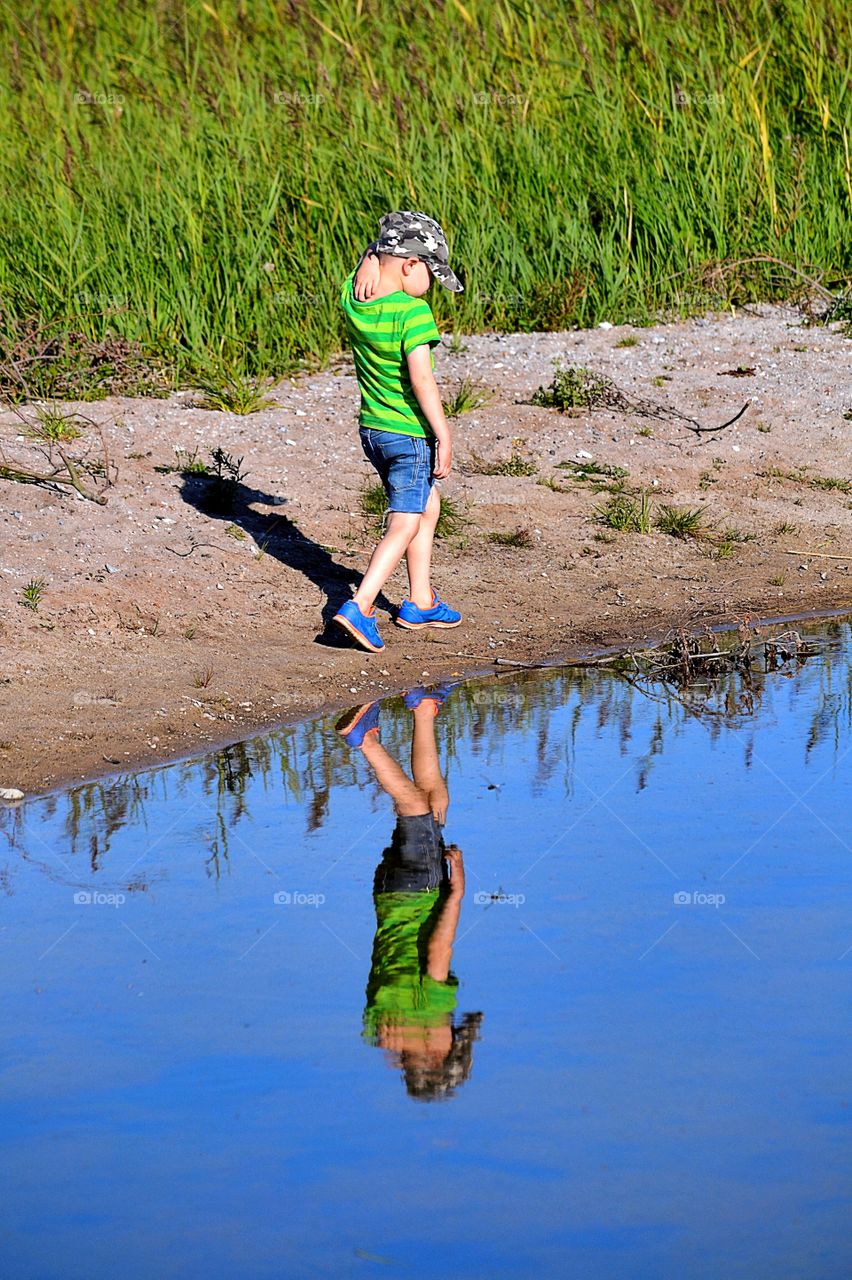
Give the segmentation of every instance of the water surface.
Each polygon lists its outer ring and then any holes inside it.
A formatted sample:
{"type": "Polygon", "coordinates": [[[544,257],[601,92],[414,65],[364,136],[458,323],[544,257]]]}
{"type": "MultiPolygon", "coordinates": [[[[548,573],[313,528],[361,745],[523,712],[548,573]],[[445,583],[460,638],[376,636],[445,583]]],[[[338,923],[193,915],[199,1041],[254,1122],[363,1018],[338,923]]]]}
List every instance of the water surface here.
{"type": "MultiPolygon", "coordinates": [[[[808,628],[829,645],[825,656],[731,685],[706,706],[632,686],[610,671],[558,670],[452,688],[440,705],[387,700],[365,751],[343,741],[332,718],[282,730],[200,759],[89,785],[0,811],[3,932],[2,1276],[32,1280],[173,1277],[670,1277],[842,1277],[850,1275],[850,843],[848,821],[852,638],[845,620],[808,628]],[[419,811],[424,793],[462,859],[466,884],[454,924],[445,884],[429,908],[398,898],[423,971],[400,992],[392,953],[405,932],[377,937],[376,867],[393,843],[397,808],[419,811]],[[441,979],[440,926],[452,936],[449,978],[441,979]]],[[[420,813],[419,838],[430,840],[428,813],[420,813]]]]}

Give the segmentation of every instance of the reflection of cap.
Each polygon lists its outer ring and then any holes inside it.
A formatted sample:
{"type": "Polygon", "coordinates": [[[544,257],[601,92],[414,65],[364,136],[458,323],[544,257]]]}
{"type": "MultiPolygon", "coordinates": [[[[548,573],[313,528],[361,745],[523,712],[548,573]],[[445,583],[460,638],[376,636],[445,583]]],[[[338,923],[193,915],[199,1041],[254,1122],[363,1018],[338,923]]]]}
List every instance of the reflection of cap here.
{"type": "Polygon", "coordinates": [[[463,286],[449,266],[447,241],[442,229],[435,220],[422,213],[407,211],[396,211],[384,215],[380,221],[379,236],[375,244],[375,252],[404,257],[415,256],[425,262],[436,279],[446,288],[455,292],[463,292],[463,286]]]}

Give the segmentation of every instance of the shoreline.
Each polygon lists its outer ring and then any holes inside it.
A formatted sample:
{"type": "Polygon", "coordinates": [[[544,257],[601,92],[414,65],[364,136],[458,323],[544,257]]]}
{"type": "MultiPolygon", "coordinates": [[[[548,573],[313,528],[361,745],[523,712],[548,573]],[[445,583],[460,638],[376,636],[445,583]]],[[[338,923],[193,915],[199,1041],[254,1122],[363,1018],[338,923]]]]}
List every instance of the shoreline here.
{"type": "MultiPolygon", "coordinates": [[[[351,692],[348,699],[338,696],[322,704],[272,719],[243,720],[238,733],[200,735],[189,749],[158,755],[129,753],[119,769],[115,763],[104,761],[100,767],[92,754],[90,765],[84,765],[82,773],[58,770],[46,786],[25,790],[24,799],[44,798],[76,788],[124,776],[190,762],[201,756],[224,750],[239,743],[292,725],[342,712],[354,704],[351,692]]],[[[659,623],[652,634],[642,635],[642,647],[652,647],[665,641],[667,635],[682,627],[690,634],[701,634],[706,629],[716,633],[732,630],[745,621],[752,628],[773,628],[787,624],[818,622],[823,619],[842,618],[852,614],[852,592],[845,603],[801,609],[796,612],[763,614],[744,609],[733,612],[725,619],[695,621],[694,615],[688,626],[682,618],[672,618],[669,624],[659,623]]],[[[496,659],[488,666],[452,671],[453,681],[463,682],[588,663],[593,666],[595,659],[626,652],[639,646],[638,633],[632,640],[626,635],[590,646],[582,644],[569,651],[537,660],[496,659]]],[[[398,696],[412,686],[403,684],[396,687],[383,688],[370,698],[368,685],[363,688],[364,702],[398,696]]],[[[0,786],[18,785],[0,775],[0,786]]],[[[439,677],[423,682],[428,685],[441,682],[439,677]]]]}
{"type": "MultiPolygon", "coordinates": [[[[465,614],[457,631],[401,632],[389,619],[406,586],[398,570],[377,608],[386,650],[376,655],[323,643],[326,623],[361,577],[376,537],[362,503],[375,477],[359,446],[355,373],[345,357],[323,372],[283,381],[273,392],[277,404],[246,416],[199,408],[187,392],[163,400],[119,398],[59,406],[105,443],[114,477],[104,506],[42,486],[0,483],[0,784],[31,795],[197,755],[282,725],[420,685],[508,670],[514,662],[536,666],[569,662],[603,646],[625,647],[670,630],[821,610],[852,611],[852,344],[838,332],[810,326],[790,307],[768,306],[747,314],[710,316],[651,327],[466,337],[460,352],[445,341],[435,356],[440,387],[450,398],[466,380],[485,389],[487,402],[453,420],[457,466],[442,490],[462,518],[457,531],[435,544],[434,580],[441,595],[465,614]],[[605,408],[561,412],[531,404],[534,390],[552,379],[556,361],[605,375],[628,395],[709,423],[723,423],[747,400],[748,411],[724,431],[698,439],[674,419],[605,408]],[[215,449],[239,461],[240,478],[227,511],[210,509],[207,479],[186,462],[208,463],[215,449]],[[645,532],[625,532],[605,518],[608,504],[642,496],[654,518],[645,532]],[[656,520],[669,509],[697,514],[697,531],[676,537],[656,520]]],[[[0,443],[32,470],[40,454],[21,424],[39,411],[30,405],[0,413],[0,443]]]]}

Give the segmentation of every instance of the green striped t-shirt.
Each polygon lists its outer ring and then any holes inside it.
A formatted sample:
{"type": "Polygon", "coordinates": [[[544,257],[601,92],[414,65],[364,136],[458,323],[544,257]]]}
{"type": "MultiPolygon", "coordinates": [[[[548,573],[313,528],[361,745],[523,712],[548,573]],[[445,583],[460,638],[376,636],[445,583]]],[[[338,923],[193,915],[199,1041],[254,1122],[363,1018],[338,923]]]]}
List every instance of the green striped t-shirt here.
{"type": "MultiPolygon", "coordinates": [[[[407,355],[425,342],[432,348],[441,341],[428,303],[399,291],[363,303],[355,300],[352,290],[354,271],[343,285],[341,302],[345,315],[361,395],[360,426],[420,437],[432,436],[431,428],[417,401],[408,373],[407,355]]],[[[430,360],[434,368],[434,359],[430,351],[430,360]]]]}

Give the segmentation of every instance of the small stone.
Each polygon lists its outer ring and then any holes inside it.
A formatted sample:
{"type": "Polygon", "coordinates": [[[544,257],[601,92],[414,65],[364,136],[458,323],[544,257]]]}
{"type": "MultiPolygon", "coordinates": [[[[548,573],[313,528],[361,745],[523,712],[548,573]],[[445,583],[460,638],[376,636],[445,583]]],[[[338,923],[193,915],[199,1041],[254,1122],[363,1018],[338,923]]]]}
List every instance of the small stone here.
{"type": "Polygon", "coordinates": [[[10,788],[2,787],[0,790],[0,800],[11,802],[22,800],[24,797],[24,792],[17,788],[10,788]]]}

